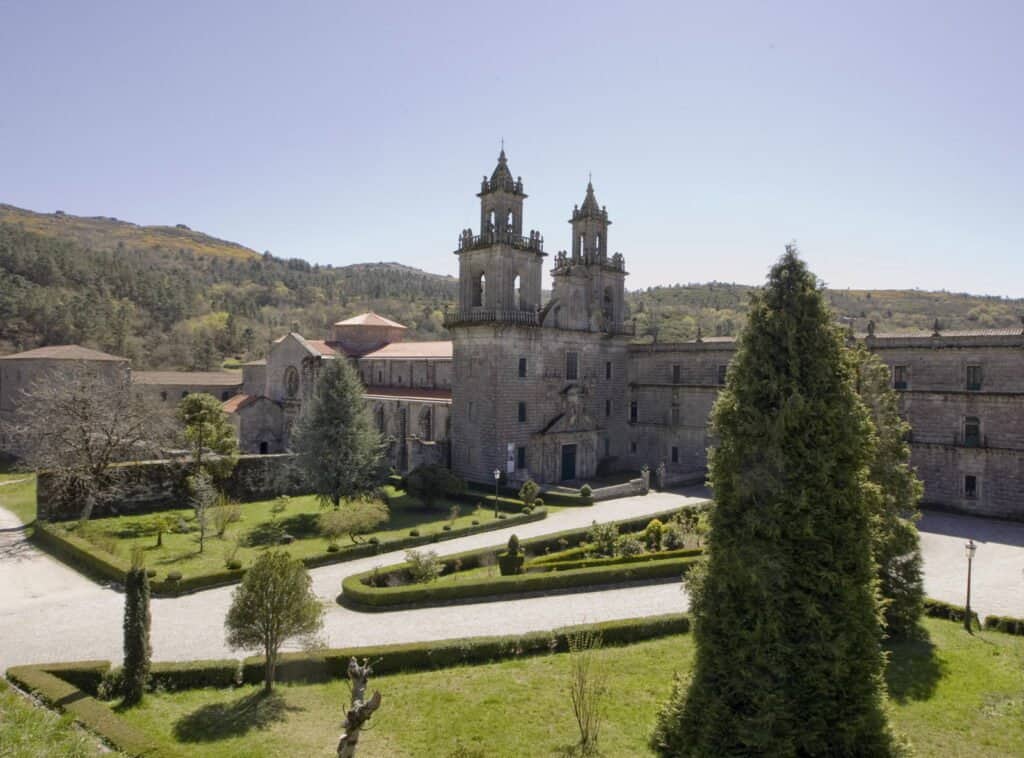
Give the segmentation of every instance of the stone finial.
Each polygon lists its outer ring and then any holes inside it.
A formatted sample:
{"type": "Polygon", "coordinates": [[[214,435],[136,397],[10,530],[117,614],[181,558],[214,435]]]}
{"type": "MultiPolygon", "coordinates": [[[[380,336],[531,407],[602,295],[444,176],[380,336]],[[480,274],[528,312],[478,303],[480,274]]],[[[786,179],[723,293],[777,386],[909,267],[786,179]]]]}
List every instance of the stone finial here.
{"type": "Polygon", "coordinates": [[[873,320],[869,320],[867,327],[867,333],[869,337],[874,337],[876,328],[875,322],[873,320]]]}
{"type": "Polygon", "coordinates": [[[702,335],[702,331],[700,326],[698,326],[695,341],[697,343],[702,343],[703,341],[702,335]]]}
{"type": "Polygon", "coordinates": [[[940,324],[938,319],[936,318],[933,324],[933,332],[931,336],[936,337],[940,336],[940,324]]]}

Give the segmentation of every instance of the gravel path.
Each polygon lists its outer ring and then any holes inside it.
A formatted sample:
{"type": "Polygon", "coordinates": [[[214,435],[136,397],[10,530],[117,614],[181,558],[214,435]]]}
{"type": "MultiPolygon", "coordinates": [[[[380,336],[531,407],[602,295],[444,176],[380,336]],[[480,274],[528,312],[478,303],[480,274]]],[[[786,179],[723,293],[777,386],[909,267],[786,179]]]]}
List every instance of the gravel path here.
{"type": "MultiPolygon", "coordinates": [[[[365,559],[313,569],[314,588],[327,607],[323,640],[331,647],[419,641],[468,636],[523,633],[579,623],[683,611],[688,601],[678,582],[433,608],[359,614],[335,603],[344,576],[402,560],[401,551],[365,559]]],[[[100,586],[25,543],[22,530],[13,515],[0,509],[0,670],[17,663],[97,658],[120,660],[123,595],[100,586]]],[[[927,594],[950,602],[962,602],[967,569],[962,546],[969,536],[980,544],[974,563],[973,607],[980,612],[1024,616],[1024,525],[930,512],[921,522],[927,594]]],[[[240,656],[224,646],[222,624],[233,588],[227,586],[176,599],[155,599],[152,603],[154,660],[176,660],[240,656]]],[[[681,494],[655,493],[560,511],[543,520],[513,529],[522,538],[588,525],[593,520],[611,520],[646,514],[701,501],[708,493],[697,487],[681,494]]],[[[513,528],[443,542],[431,547],[443,554],[503,544],[513,528]]]]}

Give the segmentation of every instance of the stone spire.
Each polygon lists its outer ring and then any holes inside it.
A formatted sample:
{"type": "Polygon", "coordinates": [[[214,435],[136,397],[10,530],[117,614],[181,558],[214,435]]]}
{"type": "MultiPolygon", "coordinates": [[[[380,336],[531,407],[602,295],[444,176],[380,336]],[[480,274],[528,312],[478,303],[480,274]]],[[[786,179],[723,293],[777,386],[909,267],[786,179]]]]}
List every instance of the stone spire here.
{"type": "Polygon", "coordinates": [[[600,212],[600,209],[597,203],[592,182],[588,180],[585,198],[581,207],[581,211],[585,214],[596,214],[600,212]]]}
{"type": "Polygon", "coordinates": [[[492,173],[490,181],[493,184],[497,182],[512,181],[513,178],[507,164],[507,159],[504,149],[502,148],[499,155],[497,165],[492,173]]]}

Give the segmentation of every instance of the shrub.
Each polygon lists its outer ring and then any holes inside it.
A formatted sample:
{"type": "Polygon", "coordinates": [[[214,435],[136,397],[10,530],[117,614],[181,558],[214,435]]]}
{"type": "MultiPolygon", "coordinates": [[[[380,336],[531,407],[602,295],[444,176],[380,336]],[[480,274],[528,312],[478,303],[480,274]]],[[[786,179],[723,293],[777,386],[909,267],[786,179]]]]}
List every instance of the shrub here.
{"type": "Polygon", "coordinates": [[[369,538],[368,542],[370,543],[368,544],[376,545],[380,544],[380,540],[378,537],[374,536],[369,538]]]}
{"type": "Polygon", "coordinates": [[[991,630],[1016,635],[1024,635],[1024,619],[1006,616],[998,616],[990,615],[985,618],[984,623],[984,629],[991,630]]]}
{"type": "Polygon", "coordinates": [[[507,552],[511,555],[518,555],[520,551],[520,540],[516,534],[511,534],[507,543],[507,552]]]}
{"type": "Polygon", "coordinates": [[[442,530],[446,532],[448,532],[452,530],[452,526],[450,524],[446,524],[442,526],[442,530]]]}
{"type": "Polygon", "coordinates": [[[147,578],[151,579],[156,577],[157,573],[154,569],[147,569],[146,572],[147,578]]]}
{"type": "Polygon", "coordinates": [[[647,549],[652,550],[660,550],[665,529],[663,524],[659,519],[655,518],[650,521],[644,531],[644,539],[647,549]]]}
{"type": "Polygon", "coordinates": [[[614,523],[598,524],[595,520],[587,535],[589,541],[595,554],[607,556],[613,556],[617,554],[617,550],[619,534],[619,526],[614,523]]]}
{"type": "Polygon", "coordinates": [[[223,538],[228,526],[241,520],[242,516],[241,506],[239,504],[222,497],[219,501],[217,505],[209,509],[209,517],[213,525],[217,537],[223,538]]]}
{"type": "Polygon", "coordinates": [[[580,489],[580,496],[583,498],[588,498],[592,497],[592,489],[589,484],[585,483],[580,489]]]}
{"type": "Polygon", "coordinates": [[[626,557],[638,556],[644,553],[644,544],[639,538],[632,534],[624,534],[619,537],[616,546],[619,555],[626,557]]]}
{"type": "Polygon", "coordinates": [[[405,479],[406,490],[408,494],[418,499],[428,508],[434,507],[438,501],[446,497],[456,496],[465,492],[466,487],[465,482],[456,476],[445,466],[435,465],[420,465],[407,475],[405,479]]]}
{"type": "Polygon", "coordinates": [[[242,569],[242,562],[237,559],[233,559],[228,562],[226,567],[230,570],[235,571],[242,569]]]}
{"type": "Polygon", "coordinates": [[[539,497],[535,499],[533,503],[533,507],[536,508],[543,507],[545,504],[543,499],[539,497]]]}
{"type": "Polygon", "coordinates": [[[390,516],[387,504],[380,500],[360,499],[349,503],[338,509],[322,513],[318,520],[320,534],[330,542],[335,542],[343,536],[349,536],[353,544],[360,543],[359,535],[371,532],[381,524],[387,522],[390,516]]]}
{"type": "Polygon", "coordinates": [[[181,580],[182,576],[181,572],[175,570],[167,573],[166,580],[170,582],[177,582],[181,580]]]}
{"type": "Polygon", "coordinates": [[[507,514],[503,513],[499,513],[497,517],[497,518],[502,520],[507,519],[507,514]]]}
{"type": "Polygon", "coordinates": [[[283,533],[280,539],[279,543],[283,545],[287,545],[291,544],[295,541],[295,537],[292,535],[287,533],[283,533]]]}
{"type": "Polygon", "coordinates": [[[525,506],[532,506],[540,491],[539,485],[531,479],[528,479],[519,490],[518,495],[525,506]]]}
{"type": "Polygon", "coordinates": [[[412,537],[419,537],[421,532],[417,529],[412,529],[408,534],[412,537]]]}
{"type": "Polygon", "coordinates": [[[442,570],[442,563],[435,551],[424,551],[408,550],[405,555],[408,566],[409,575],[413,582],[423,584],[431,582],[438,578],[442,570]]]}
{"type": "Polygon", "coordinates": [[[479,520],[475,519],[471,521],[471,525],[473,526],[477,526],[480,524],[479,520]]]}
{"type": "Polygon", "coordinates": [[[662,542],[664,549],[670,550],[685,549],[687,542],[687,533],[680,522],[674,519],[663,525],[662,534],[662,542]]]}

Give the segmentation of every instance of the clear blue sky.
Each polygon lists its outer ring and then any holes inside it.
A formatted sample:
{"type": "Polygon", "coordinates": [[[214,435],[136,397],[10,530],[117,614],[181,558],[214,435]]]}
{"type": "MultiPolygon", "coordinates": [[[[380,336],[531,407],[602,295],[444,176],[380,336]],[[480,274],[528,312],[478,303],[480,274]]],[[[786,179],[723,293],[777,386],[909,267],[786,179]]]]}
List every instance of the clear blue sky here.
{"type": "Polygon", "coordinates": [[[478,224],[477,192],[480,178],[491,171],[503,136],[513,173],[522,176],[527,190],[526,227],[540,229],[551,253],[568,246],[570,209],[583,198],[588,172],[613,221],[609,247],[625,253],[632,288],[711,279],[759,284],[786,242],[795,237],[812,269],[832,287],[940,289],[1024,297],[1024,2],[788,2],[545,3],[230,2],[64,2],[0,0],[0,201],[36,210],[112,216],[145,224],[181,224],[282,256],[336,264],[389,259],[441,273],[456,273],[453,251],[460,229],[478,224]]]}

